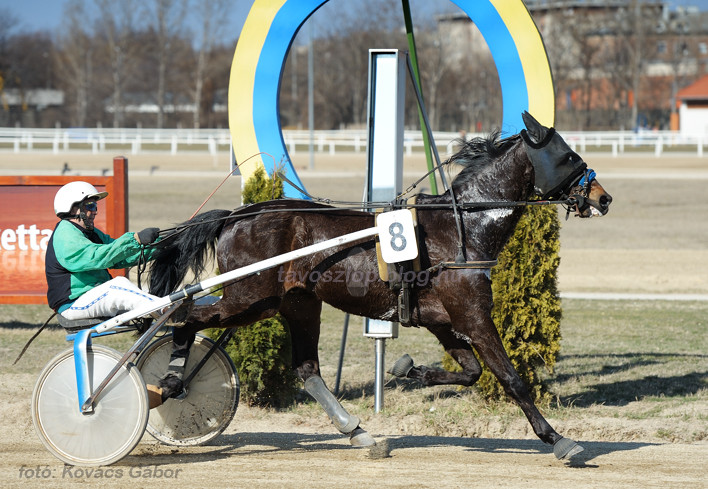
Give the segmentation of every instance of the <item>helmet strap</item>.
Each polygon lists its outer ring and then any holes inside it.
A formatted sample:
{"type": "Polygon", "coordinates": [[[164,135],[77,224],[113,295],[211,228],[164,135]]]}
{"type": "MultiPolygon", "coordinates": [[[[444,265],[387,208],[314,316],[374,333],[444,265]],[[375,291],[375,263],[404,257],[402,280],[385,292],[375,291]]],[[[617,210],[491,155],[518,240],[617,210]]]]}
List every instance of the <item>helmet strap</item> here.
{"type": "Polygon", "coordinates": [[[94,224],[88,217],[84,210],[82,209],[79,214],[79,218],[83,221],[84,227],[89,231],[93,231],[94,229],[94,224]]]}
{"type": "Polygon", "coordinates": [[[93,220],[88,218],[84,206],[86,199],[79,204],[79,217],[82,221],[86,230],[90,231],[94,231],[94,225],[93,220]]]}

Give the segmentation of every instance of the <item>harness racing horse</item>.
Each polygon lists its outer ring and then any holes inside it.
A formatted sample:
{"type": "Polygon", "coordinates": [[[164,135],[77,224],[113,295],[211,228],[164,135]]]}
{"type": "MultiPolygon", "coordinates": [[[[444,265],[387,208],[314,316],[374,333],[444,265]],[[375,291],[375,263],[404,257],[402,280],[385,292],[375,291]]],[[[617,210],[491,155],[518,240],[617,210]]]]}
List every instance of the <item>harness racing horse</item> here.
{"type": "MultiPolygon", "coordinates": [[[[506,392],[522,409],[539,439],[553,446],[557,458],[569,458],[583,449],[573,441],[558,434],[541,415],[508,358],[491,317],[493,293],[488,269],[473,268],[476,262],[493,262],[506,244],[522,214],[525,202],[535,194],[543,200],[567,200],[579,218],[606,214],[612,200],[583,161],[553,129],[544,127],[528,113],[523,114],[526,131],[501,140],[498,133],[466,142],[461,150],[449,160],[463,167],[444,194],[438,196],[419,194],[416,203],[420,266],[427,279],[417,279],[409,291],[409,308],[403,319],[399,303],[400,290],[379,278],[374,237],[324,250],[242,279],[225,286],[222,299],[212,305],[195,305],[186,316],[184,326],[174,330],[170,370],[160,381],[164,398],[181,393],[180,375],[195,333],[206,328],[230,328],[248,325],[279,313],[286,319],[292,338],[292,363],[307,392],[320,402],[338,430],[349,435],[352,446],[374,445],[374,439],[359,426],[359,419],[348,414],[321,380],[318,353],[321,307],[324,302],[351,314],[427,328],[463,369],[456,373],[413,364],[410,358],[395,363],[392,373],[420,381],[423,385],[456,384],[470,387],[480,378],[481,368],[473,349],[496,376],[506,392]],[[472,267],[438,265],[454,261],[472,263],[472,267]]],[[[365,211],[344,209],[302,200],[285,199],[244,206],[234,211],[214,210],[199,215],[185,224],[172,240],[166,238],[150,269],[151,293],[163,296],[179,288],[189,268],[197,274],[204,270],[205,257],[215,250],[218,267],[222,273],[374,225],[374,214],[365,211]]]]}

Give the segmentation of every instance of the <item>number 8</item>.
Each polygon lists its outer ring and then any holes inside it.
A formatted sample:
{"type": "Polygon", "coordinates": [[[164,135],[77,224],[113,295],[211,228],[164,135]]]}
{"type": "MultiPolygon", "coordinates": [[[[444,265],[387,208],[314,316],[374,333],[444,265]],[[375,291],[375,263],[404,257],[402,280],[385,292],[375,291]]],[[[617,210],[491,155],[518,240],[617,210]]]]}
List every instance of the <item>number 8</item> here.
{"type": "Polygon", "coordinates": [[[389,233],[391,236],[391,240],[390,244],[392,249],[397,252],[404,250],[406,248],[407,242],[402,232],[403,232],[404,228],[402,224],[398,222],[392,222],[389,227],[389,233]],[[400,245],[395,242],[400,239],[400,245]]]}

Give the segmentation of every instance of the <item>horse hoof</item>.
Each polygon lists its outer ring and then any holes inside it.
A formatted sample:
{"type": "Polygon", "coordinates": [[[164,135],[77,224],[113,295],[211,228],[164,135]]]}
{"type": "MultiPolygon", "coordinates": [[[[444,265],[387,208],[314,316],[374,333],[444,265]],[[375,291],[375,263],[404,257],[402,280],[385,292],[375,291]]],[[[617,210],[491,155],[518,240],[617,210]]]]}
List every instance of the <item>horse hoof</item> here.
{"type": "Polygon", "coordinates": [[[566,438],[562,438],[553,445],[554,453],[557,459],[562,460],[567,460],[576,455],[584,450],[584,448],[571,439],[566,438]]]}
{"type": "Polygon", "coordinates": [[[401,357],[400,357],[388,371],[388,373],[396,377],[405,378],[410,371],[414,365],[413,359],[407,354],[405,354],[401,357]]]}
{"type": "Polygon", "coordinates": [[[351,446],[356,447],[368,447],[376,445],[374,438],[367,432],[358,426],[355,430],[350,433],[350,442],[351,446]]]}
{"type": "Polygon", "coordinates": [[[161,396],[163,404],[168,398],[176,398],[181,395],[185,394],[182,380],[176,375],[172,373],[169,373],[160,379],[157,386],[161,391],[161,396]]]}

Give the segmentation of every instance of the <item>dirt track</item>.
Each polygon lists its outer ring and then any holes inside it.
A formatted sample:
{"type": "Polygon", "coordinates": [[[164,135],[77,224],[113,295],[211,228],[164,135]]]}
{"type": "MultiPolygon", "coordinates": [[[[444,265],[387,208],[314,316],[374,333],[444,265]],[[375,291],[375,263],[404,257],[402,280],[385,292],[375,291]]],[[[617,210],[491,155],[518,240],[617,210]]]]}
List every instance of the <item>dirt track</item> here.
{"type": "MultiPolygon", "coordinates": [[[[87,470],[67,469],[47,452],[34,433],[28,411],[34,375],[2,376],[0,383],[0,410],[3,414],[0,442],[0,487],[65,487],[76,483],[99,487],[140,487],[169,486],[184,488],[225,487],[514,487],[634,488],[645,487],[695,488],[706,487],[708,443],[674,444],[640,440],[617,442],[579,440],[586,450],[571,464],[555,460],[550,448],[528,434],[513,433],[502,439],[401,435],[396,425],[372,416],[366,426],[382,445],[388,444],[388,456],[372,459],[369,449],[354,449],[321,417],[308,421],[285,413],[272,413],[240,407],[228,431],[209,446],[177,449],[158,445],[147,435],[130,456],[110,468],[87,470]]],[[[595,169],[615,199],[610,215],[598,222],[565,224],[562,237],[561,291],[670,292],[708,293],[708,256],[706,249],[706,199],[690,197],[703,194],[708,170],[705,159],[689,158],[679,169],[651,158],[621,163],[605,158],[595,169]]],[[[148,202],[143,187],[157,188],[154,182],[137,179],[130,181],[139,203],[148,202]]],[[[332,185],[328,178],[304,174],[303,179],[313,193],[323,195],[318,186],[332,185]]],[[[131,228],[152,224],[144,217],[131,214],[131,228]]],[[[359,194],[358,176],[342,176],[359,194]]],[[[563,422],[550,420],[563,433],[563,422]]],[[[180,208],[178,216],[189,215],[180,208]]]]}
{"type": "Polygon", "coordinates": [[[268,414],[265,419],[253,418],[263,412],[239,408],[236,418],[224,435],[208,446],[178,449],[159,445],[147,435],[132,454],[113,466],[100,469],[85,469],[63,466],[44,449],[29,426],[16,425],[12,432],[5,427],[0,447],[4,457],[0,468],[0,484],[4,487],[64,487],[75,484],[88,484],[93,487],[149,487],[170,485],[182,488],[226,487],[245,488],[290,488],[439,487],[562,488],[695,488],[706,487],[705,462],[708,458],[708,443],[686,445],[640,442],[582,442],[586,450],[572,463],[557,461],[548,447],[534,439],[504,439],[385,435],[376,432],[379,450],[349,448],[347,439],[338,435],[328,426],[295,425],[287,414],[268,414]]]}

